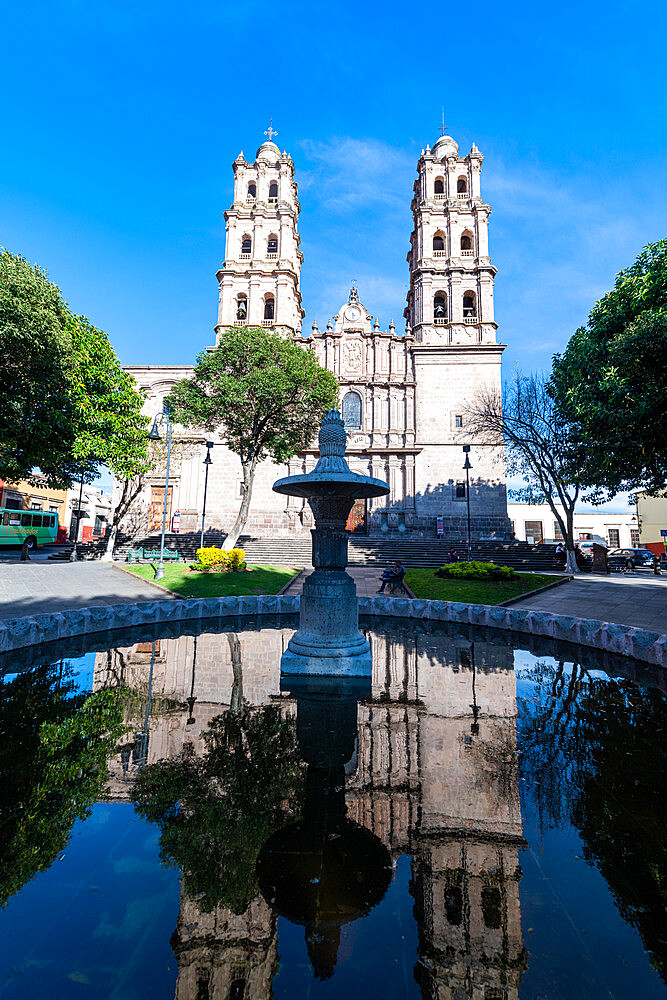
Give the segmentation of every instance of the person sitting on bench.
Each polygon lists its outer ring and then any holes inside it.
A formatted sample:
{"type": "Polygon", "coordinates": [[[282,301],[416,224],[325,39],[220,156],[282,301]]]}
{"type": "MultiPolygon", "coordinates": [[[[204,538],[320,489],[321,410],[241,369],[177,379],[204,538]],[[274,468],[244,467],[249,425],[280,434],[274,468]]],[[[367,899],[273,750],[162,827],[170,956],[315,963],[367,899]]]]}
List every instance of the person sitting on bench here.
{"type": "Polygon", "coordinates": [[[386,585],[389,584],[392,591],[398,586],[401,591],[403,588],[403,579],[405,575],[405,569],[400,561],[396,560],[390,569],[384,571],[381,577],[381,586],[376,593],[383,593],[386,585]]]}

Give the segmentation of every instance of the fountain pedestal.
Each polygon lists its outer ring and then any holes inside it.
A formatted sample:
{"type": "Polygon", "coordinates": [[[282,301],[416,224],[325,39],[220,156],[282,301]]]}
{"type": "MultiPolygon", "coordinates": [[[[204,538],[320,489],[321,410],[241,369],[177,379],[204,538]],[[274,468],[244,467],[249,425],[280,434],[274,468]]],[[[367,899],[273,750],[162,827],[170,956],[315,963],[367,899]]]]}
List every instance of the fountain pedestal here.
{"type": "Polygon", "coordinates": [[[371,672],[370,647],[358,626],[358,607],[355,583],[346,571],[348,534],[344,525],[356,499],[386,495],[390,489],[384,481],[352,473],[344,458],[346,435],[338,410],[330,410],[323,420],[319,435],[320,459],[312,473],[279,479],[272,488],[278,493],[306,497],[313,512],[316,527],[312,530],[312,559],[314,570],[305,580],[301,599],[299,628],[290,641],[280,661],[283,674],[366,676],[371,672]]]}

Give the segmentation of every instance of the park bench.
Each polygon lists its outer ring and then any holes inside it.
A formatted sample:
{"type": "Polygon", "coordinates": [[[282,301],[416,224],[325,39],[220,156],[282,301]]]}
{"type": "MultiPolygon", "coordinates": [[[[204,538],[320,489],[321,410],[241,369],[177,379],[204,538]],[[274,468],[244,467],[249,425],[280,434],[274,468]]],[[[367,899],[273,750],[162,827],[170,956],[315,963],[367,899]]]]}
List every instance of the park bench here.
{"type": "MultiPolygon", "coordinates": [[[[160,549],[148,549],[141,547],[128,549],[127,558],[127,563],[150,561],[158,561],[160,558],[160,549]]],[[[165,548],[163,554],[164,561],[172,561],[179,562],[181,557],[177,550],[173,549],[165,548]]]]}

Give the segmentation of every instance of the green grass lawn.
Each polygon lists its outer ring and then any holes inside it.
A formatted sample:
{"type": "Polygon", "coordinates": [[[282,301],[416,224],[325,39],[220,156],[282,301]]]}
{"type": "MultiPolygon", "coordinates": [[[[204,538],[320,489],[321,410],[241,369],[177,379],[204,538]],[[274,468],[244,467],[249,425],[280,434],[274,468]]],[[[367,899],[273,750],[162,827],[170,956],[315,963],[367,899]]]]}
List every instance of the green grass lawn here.
{"type": "MultiPolygon", "coordinates": [[[[222,597],[239,595],[276,594],[296,574],[297,570],[289,567],[265,566],[261,565],[250,566],[243,572],[205,573],[190,570],[188,564],[165,564],[165,575],[159,583],[184,597],[222,597]]],[[[152,564],[123,565],[123,568],[149,581],[154,581],[156,567],[152,564]]]]}
{"type": "Polygon", "coordinates": [[[557,581],[560,577],[553,575],[521,573],[513,580],[494,581],[446,579],[435,576],[435,568],[408,568],[406,572],[406,583],[418,598],[478,604],[494,605],[557,581]]]}

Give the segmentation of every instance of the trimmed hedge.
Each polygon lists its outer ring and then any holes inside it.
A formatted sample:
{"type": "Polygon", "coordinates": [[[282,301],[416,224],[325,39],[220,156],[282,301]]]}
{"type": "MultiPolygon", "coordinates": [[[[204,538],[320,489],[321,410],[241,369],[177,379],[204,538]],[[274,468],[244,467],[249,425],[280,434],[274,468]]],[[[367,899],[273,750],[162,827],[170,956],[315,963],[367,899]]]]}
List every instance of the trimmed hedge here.
{"type": "Polygon", "coordinates": [[[198,549],[196,552],[197,564],[191,567],[203,572],[207,572],[211,570],[215,572],[238,571],[245,567],[245,551],[239,548],[225,550],[212,546],[198,549]]]}
{"type": "Polygon", "coordinates": [[[492,562],[470,561],[454,563],[446,564],[436,571],[435,575],[442,578],[496,580],[514,579],[518,574],[510,566],[499,566],[492,562]]]}

